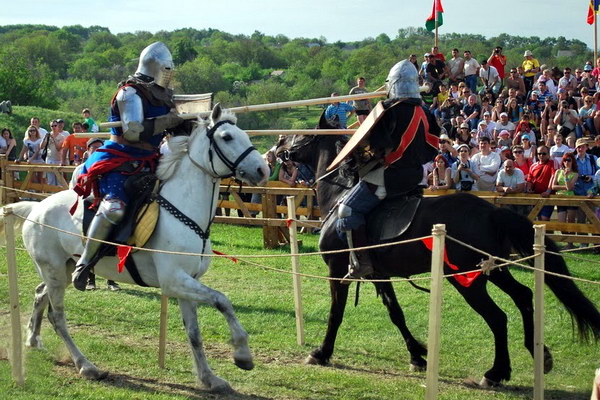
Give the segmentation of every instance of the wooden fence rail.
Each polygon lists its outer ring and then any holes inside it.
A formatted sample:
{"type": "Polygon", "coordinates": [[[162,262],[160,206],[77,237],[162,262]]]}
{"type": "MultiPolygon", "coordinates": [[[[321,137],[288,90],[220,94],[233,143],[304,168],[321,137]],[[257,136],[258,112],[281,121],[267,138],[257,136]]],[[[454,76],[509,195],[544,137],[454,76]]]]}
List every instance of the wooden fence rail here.
{"type": "MultiPolygon", "coordinates": [[[[306,187],[292,187],[280,182],[270,182],[264,187],[249,187],[230,180],[224,180],[221,185],[221,198],[218,204],[218,214],[214,222],[263,227],[264,247],[273,248],[290,241],[287,226],[288,212],[285,203],[286,196],[295,196],[296,216],[311,227],[302,228],[310,231],[320,226],[320,214],[314,189],[306,187]],[[260,195],[260,203],[257,196],[255,202],[249,201],[252,194],[260,195]]],[[[476,191],[471,193],[497,206],[520,206],[529,219],[533,221],[541,208],[546,205],[553,206],[569,206],[578,207],[586,216],[585,223],[563,223],[555,219],[536,222],[545,225],[549,236],[558,241],[600,244],[600,221],[595,213],[595,208],[600,206],[600,198],[591,199],[581,196],[561,196],[553,195],[547,198],[532,194],[513,194],[502,196],[497,193],[476,191]]],[[[69,166],[39,165],[7,162],[5,156],[0,156],[0,167],[2,171],[0,185],[1,200],[4,205],[19,201],[25,198],[40,197],[66,189],[68,179],[74,168],[69,166]],[[60,186],[56,186],[31,182],[35,172],[54,173],[59,177],[60,186]]],[[[434,191],[425,190],[424,197],[437,196],[454,193],[454,190],[434,191]]]]}

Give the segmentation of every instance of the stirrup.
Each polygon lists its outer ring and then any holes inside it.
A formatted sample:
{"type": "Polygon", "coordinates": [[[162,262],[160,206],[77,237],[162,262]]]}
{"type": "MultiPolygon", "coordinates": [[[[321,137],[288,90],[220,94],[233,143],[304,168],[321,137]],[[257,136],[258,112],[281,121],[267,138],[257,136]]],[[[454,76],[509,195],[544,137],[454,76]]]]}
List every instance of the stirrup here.
{"type": "Polygon", "coordinates": [[[348,285],[353,282],[350,280],[362,279],[373,274],[374,272],[373,268],[370,265],[366,267],[362,266],[358,269],[349,264],[348,269],[348,273],[341,279],[340,283],[348,285]]]}
{"type": "Polygon", "coordinates": [[[90,264],[78,264],[76,268],[72,275],[72,281],[73,285],[77,290],[81,291],[85,291],[87,285],[90,272],[91,268],[90,264]]]}

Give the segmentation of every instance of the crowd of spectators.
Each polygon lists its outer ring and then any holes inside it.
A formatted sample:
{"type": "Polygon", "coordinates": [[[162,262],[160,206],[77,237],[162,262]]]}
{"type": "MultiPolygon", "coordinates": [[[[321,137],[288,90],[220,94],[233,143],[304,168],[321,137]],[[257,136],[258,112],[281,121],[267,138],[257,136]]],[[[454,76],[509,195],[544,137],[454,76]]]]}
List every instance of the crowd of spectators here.
{"type": "MultiPolygon", "coordinates": [[[[600,92],[597,87],[600,74],[600,57],[593,68],[591,61],[578,68],[552,69],[540,64],[531,51],[527,50],[521,60],[507,60],[500,47],[495,47],[488,58],[476,61],[467,49],[460,58],[459,49],[452,49],[452,59],[445,61],[436,47],[424,55],[424,62],[418,68],[422,82],[427,88],[422,97],[424,105],[433,112],[442,128],[439,147],[439,156],[424,166],[424,183],[432,190],[449,187],[465,191],[484,190],[502,193],[536,193],[546,197],[552,194],[567,196],[576,195],[592,197],[600,194],[600,92]]],[[[585,222],[585,215],[573,207],[559,207],[557,211],[559,221],[585,222]]],[[[539,218],[547,221],[554,210],[550,205],[540,212],[539,218]]]]}

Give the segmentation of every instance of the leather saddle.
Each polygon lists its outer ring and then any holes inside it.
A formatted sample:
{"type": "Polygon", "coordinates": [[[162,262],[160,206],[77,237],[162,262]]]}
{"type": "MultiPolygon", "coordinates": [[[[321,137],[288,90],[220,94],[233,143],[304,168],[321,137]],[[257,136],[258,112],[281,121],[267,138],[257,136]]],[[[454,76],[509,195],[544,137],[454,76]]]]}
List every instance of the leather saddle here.
{"type": "Polygon", "coordinates": [[[367,234],[373,243],[389,240],[396,238],[405,232],[411,224],[422,198],[421,196],[396,196],[398,197],[387,198],[378,205],[377,208],[370,213],[367,218],[367,234]]]}
{"type": "MultiPolygon", "coordinates": [[[[158,221],[159,209],[158,203],[153,199],[153,195],[158,192],[159,182],[154,174],[148,173],[143,173],[130,177],[125,184],[125,189],[131,199],[131,201],[127,208],[125,216],[119,225],[115,226],[110,236],[107,240],[115,243],[131,245],[137,247],[142,247],[150,237],[154,230],[158,221]]],[[[90,224],[96,212],[96,209],[89,209],[92,203],[85,199],[84,204],[83,229],[83,234],[86,235],[90,224]]],[[[116,255],[116,246],[104,244],[98,253],[100,257],[116,255]]]]}

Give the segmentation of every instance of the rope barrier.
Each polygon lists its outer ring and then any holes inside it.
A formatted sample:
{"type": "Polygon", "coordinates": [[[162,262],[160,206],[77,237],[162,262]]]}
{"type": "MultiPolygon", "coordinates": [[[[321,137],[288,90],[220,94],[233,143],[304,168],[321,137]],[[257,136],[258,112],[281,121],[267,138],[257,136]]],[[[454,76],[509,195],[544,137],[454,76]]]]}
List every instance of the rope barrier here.
{"type": "MultiPolygon", "coordinates": [[[[238,260],[247,264],[261,268],[266,270],[309,278],[333,281],[334,280],[352,282],[371,282],[375,283],[380,282],[412,282],[431,279],[427,276],[408,278],[370,279],[351,279],[337,278],[311,274],[293,272],[250,261],[247,259],[264,258],[278,258],[298,256],[302,257],[349,252],[349,249],[334,250],[330,251],[274,255],[238,255],[206,254],[168,251],[162,250],[141,248],[132,246],[132,249],[166,254],[205,257],[224,257],[238,260]]],[[[514,265],[534,271],[539,271],[535,268],[521,263],[536,257],[541,253],[534,254],[517,260],[508,260],[500,257],[494,256],[482,250],[476,248],[449,235],[446,237],[459,244],[488,257],[488,260],[482,260],[481,268],[460,272],[443,275],[443,278],[448,278],[479,271],[488,275],[494,269],[514,265]],[[501,264],[496,264],[496,261],[501,261],[501,264]]],[[[111,245],[118,245],[117,243],[91,238],[45,224],[14,214],[21,219],[70,235],[111,245]]],[[[388,243],[357,248],[352,250],[367,250],[371,249],[410,243],[423,240],[432,236],[423,237],[388,243]]],[[[561,274],[543,270],[544,273],[563,278],[585,283],[600,284],[600,282],[593,281],[568,275],[561,274]]],[[[546,253],[560,255],[563,254],[551,252],[546,253]]]]}
{"type": "MultiPolygon", "coordinates": [[[[382,279],[349,279],[326,277],[324,276],[287,271],[248,261],[248,259],[265,258],[284,258],[297,256],[302,257],[330,254],[336,254],[350,252],[350,248],[337,250],[302,253],[258,255],[253,254],[233,255],[225,257],[238,260],[268,270],[310,278],[329,280],[342,280],[350,282],[400,282],[426,280],[428,277],[382,279]]],[[[474,247],[447,234],[447,238],[462,246],[486,256],[488,260],[483,260],[479,263],[480,268],[468,271],[452,273],[443,277],[446,278],[459,275],[465,275],[473,272],[480,271],[487,275],[495,269],[513,265],[535,271],[535,268],[521,263],[540,255],[536,254],[516,260],[509,260],[495,256],[487,252],[474,247]],[[496,264],[498,260],[502,264],[496,264]]],[[[14,214],[21,219],[73,236],[119,247],[117,243],[88,237],[80,234],[68,231],[14,214]]],[[[175,255],[202,257],[223,257],[223,254],[205,254],[152,249],[131,246],[132,250],[143,251],[175,255]]],[[[432,236],[423,237],[356,248],[355,251],[368,250],[417,242],[432,236]]],[[[544,273],[564,278],[587,283],[600,283],[567,275],[544,271],[544,273]]],[[[568,254],[565,250],[562,254],[547,251],[546,253],[561,256],[565,256],[589,262],[595,262],[590,260],[568,254]]],[[[297,224],[319,229],[320,227],[298,220],[294,220],[297,224]]],[[[17,189],[13,190],[34,194],[37,194],[17,189]]],[[[287,219],[288,225],[293,220],[287,219]]],[[[593,246],[586,249],[594,248],[600,246],[593,246]]]]}

